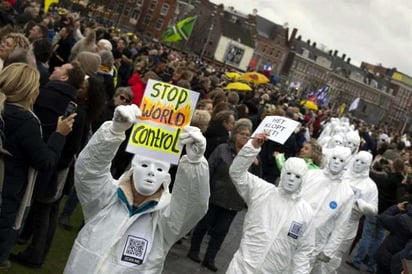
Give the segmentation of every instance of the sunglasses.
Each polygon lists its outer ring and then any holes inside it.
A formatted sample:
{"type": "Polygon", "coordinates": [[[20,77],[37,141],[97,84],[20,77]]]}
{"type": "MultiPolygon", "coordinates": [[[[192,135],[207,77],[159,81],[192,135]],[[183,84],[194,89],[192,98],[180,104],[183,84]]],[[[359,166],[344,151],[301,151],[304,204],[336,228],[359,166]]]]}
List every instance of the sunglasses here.
{"type": "Polygon", "coordinates": [[[120,99],[125,102],[128,103],[130,103],[131,100],[122,95],[119,95],[120,99]]]}

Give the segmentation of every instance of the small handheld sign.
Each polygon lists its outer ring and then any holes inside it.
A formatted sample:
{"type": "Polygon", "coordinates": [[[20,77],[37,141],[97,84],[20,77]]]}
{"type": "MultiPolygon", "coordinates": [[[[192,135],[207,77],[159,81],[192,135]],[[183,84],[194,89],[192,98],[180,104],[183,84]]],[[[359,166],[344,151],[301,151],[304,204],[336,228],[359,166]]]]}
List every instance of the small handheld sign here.
{"type": "Polygon", "coordinates": [[[268,135],[268,139],[281,144],[284,144],[294,131],[299,124],[299,122],[293,120],[285,117],[279,116],[266,116],[262,122],[259,125],[255,131],[252,135],[253,137],[258,133],[265,133],[268,135]]]}

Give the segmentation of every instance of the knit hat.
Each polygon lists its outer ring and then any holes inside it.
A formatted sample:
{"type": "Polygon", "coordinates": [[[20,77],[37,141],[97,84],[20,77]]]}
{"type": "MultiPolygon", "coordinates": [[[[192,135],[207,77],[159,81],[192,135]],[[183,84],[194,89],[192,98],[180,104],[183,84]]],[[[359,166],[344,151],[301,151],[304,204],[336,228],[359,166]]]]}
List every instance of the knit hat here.
{"type": "Polygon", "coordinates": [[[89,52],[83,51],[85,52],[81,52],[77,55],[76,59],[80,64],[81,69],[89,76],[96,75],[98,70],[101,63],[101,59],[100,55],[96,53],[89,52]]]}

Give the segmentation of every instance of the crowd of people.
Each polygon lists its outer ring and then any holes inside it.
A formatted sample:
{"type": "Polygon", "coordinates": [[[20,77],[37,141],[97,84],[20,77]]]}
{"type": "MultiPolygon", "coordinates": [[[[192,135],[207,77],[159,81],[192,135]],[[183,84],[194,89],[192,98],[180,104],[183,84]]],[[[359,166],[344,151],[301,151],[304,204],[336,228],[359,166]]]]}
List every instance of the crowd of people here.
{"type": "Polygon", "coordinates": [[[37,2],[19,1],[13,3],[3,2],[1,14],[0,77],[1,143],[0,180],[0,269],[10,268],[12,261],[33,268],[42,267],[46,260],[58,225],[71,230],[70,216],[80,201],[85,222],[74,244],[64,273],[113,273],[118,272],[161,273],[168,250],[183,237],[190,236],[188,258],[216,272],[215,259],[237,213],[246,210],[241,242],[226,273],[336,273],[344,256],[350,254],[348,264],[356,270],[366,265],[368,273],[399,274],[402,270],[402,259],[412,259],[412,210],[408,205],[412,194],[411,143],[409,135],[400,135],[386,124],[379,127],[332,111],[328,106],[315,111],[304,106],[293,91],[283,90],[272,84],[250,84],[254,91],[244,92],[223,89],[231,80],[226,74],[231,68],[209,64],[197,56],[179,51],[153,40],[146,41],[113,28],[109,28],[65,10],[42,13],[37,2]],[[133,125],[141,115],[139,108],[149,78],[169,83],[200,93],[190,126],[184,128],[182,136],[185,152],[177,166],[124,151],[133,125]],[[283,144],[269,141],[264,133],[252,134],[264,118],[271,115],[281,116],[297,121],[299,125],[283,144]],[[200,256],[202,242],[207,233],[210,237],[205,255],[200,256]],[[17,255],[10,252],[16,243],[27,244],[17,255]],[[61,211],[63,195],[68,196],[61,211]],[[72,107],[73,113],[67,111],[68,104],[72,107]]]}

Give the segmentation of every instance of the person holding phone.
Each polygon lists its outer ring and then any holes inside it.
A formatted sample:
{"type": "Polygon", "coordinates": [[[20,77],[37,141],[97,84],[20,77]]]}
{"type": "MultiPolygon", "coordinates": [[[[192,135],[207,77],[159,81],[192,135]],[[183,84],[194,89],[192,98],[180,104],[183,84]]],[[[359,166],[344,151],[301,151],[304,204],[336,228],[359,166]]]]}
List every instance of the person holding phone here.
{"type": "Polygon", "coordinates": [[[5,68],[0,74],[0,106],[4,108],[1,126],[2,128],[4,148],[11,154],[5,158],[5,173],[1,193],[2,203],[0,209],[0,269],[7,269],[11,265],[8,257],[24,218],[25,212],[31,200],[30,194],[35,182],[36,170],[43,171],[55,168],[58,162],[65,143],[66,136],[72,131],[75,113],[64,120],[60,115],[54,123],[54,127],[47,141],[42,138],[41,123],[37,116],[33,113],[33,105],[39,93],[39,72],[28,64],[14,63],[5,68]]]}
{"type": "Polygon", "coordinates": [[[40,93],[34,105],[34,111],[42,124],[43,139],[46,143],[52,136],[58,117],[76,117],[72,127],[72,131],[68,136],[56,165],[40,172],[39,172],[34,191],[33,198],[33,203],[23,230],[18,241],[23,243],[27,241],[31,238],[30,244],[21,252],[17,254],[11,254],[10,259],[27,266],[32,267],[39,267],[43,264],[53,239],[57,221],[59,204],[70,166],[74,160],[74,155],[79,152],[82,138],[83,139],[86,116],[85,112],[77,108],[77,91],[85,80],[85,75],[78,63],[74,62],[56,68],[50,77],[50,80],[44,87],[40,88],[40,93]]]}
{"type": "Polygon", "coordinates": [[[378,221],[383,227],[383,228],[389,232],[385,239],[376,252],[377,274],[384,274],[391,273],[391,264],[394,255],[404,249],[409,240],[412,239],[412,212],[406,200],[390,207],[378,217],[378,221]]]}

